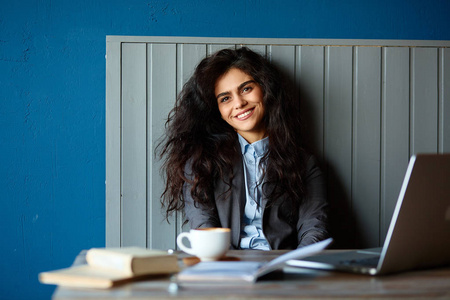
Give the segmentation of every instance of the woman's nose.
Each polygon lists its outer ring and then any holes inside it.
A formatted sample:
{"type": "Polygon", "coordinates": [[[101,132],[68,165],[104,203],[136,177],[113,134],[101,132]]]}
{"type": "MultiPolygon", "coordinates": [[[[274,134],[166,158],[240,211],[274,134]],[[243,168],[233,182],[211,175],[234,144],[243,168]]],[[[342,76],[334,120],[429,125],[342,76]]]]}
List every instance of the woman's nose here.
{"type": "Polygon", "coordinates": [[[248,102],[240,96],[236,97],[235,98],[235,108],[238,109],[239,109],[246,106],[248,102]]]}

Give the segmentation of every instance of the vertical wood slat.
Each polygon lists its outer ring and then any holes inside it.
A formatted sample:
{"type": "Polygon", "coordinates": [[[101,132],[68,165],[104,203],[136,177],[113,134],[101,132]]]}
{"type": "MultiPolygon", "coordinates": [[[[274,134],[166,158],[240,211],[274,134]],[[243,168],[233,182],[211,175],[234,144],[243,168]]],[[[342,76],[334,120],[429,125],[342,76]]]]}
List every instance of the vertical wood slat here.
{"type": "Polygon", "coordinates": [[[338,241],[347,244],[351,243],[354,235],[354,220],[350,219],[352,206],[350,195],[351,187],[352,145],[352,47],[327,47],[325,60],[325,112],[324,155],[327,162],[328,195],[332,214],[330,220],[330,226],[332,233],[338,241]]]}
{"type": "Polygon", "coordinates": [[[105,233],[105,243],[107,247],[120,247],[121,233],[120,227],[121,221],[121,192],[120,188],[121,172],[121,99],[120,100],[121,92],[121,42],[108,42],[106,57],[106,100],[105,114],[106,124],[105,128],[106,138],[106,171],[105,178],[106,184],[105,197],[106,201],[105,206],[105,220],[106,224],[105,233]]]}
{"type": "Polygon", "coordinates": [[[305,132],[304,136],[307,145],[316,156],[320,162],[324,162],[324,72],[324,65],[325,59],[323,46],[299,46],[296,51],[297,55],[296,64],[296,76],[295,81],[300,90],[303,124],[305,132]]]}
{"type": "Polygon", "coordinates": [[[411,71],[411,109],[411,154],[427,152],[438,152],[438,69],[438,53],[436,48],[412,48],[411,71]]]}
{"type": "Polygon", "coordinates": [[[371,47],[355,47],[354,72],[354,80],[353,84],[354,90],[353,113],[353,142],[352,203],[353,207],[352,212],[356,219],[356,226],[361,229],[361,236],[360,245],[364,247],[377,247],[379,244],[379,217],[380,211],[379,207],[380,187],[380,146],[381,135],[380,131],[381,115],[381,48],[371,47]]]}
{"type": "Polygon", "coordinates": [[[165,214],[161,209],[160,199],[165,185],[163,179],[160,175],[160,171],[162,163],[155,155],[155,149],[163,136],[165,127],[165,122],[170,111],[173,107],[175,103],[176,93],[176,45],[170,44],[155,44],[149,45],[148,52],[149,61],[148,80],[147,86],[149,99],[147,115],[147,125],[149,134],[147,150],[148,152],[148,165],[149,173],[147,187],[150,187],[150,192],[148,193],[147,204],[149,208],[148,215],[148,228],[147,243],[150,248],[167,249],[171,248],[175,250],[176,229],[174,225],[176,221],[176,215],[169,218],[169,224],[165,219],[165,214]]]}
{"type": "Polygon", "coordinates": [[[439,109],[440,113],[439,118],[439,153],[446,153],[450,152],[450,50],[447,48],[442,48],[439,50],[440,58],[439,72],[440,76],[439,83],[440,84],[439,89],[439,109]]]}
{"type": "Polygon", "coordinates": [[[383,241],[386,235],[409,160],[409,99],[410,81],[409,83],[410,66],[409,49],[401,47],[387,47],[383,49],[382,68],[383,72],[382,101],[382,123],[381,127],[382,133],[381,160],[381,194],[380,205],[381,209],[380,240],[383,241]]]}
{"type": "Polygon", "coordinates": [[[268,51],[269,49],[269,55],[270,59],[285,75],[294,80],[295,76],[296,56],[295,54],[296,50],[295,46],[282,46],[270,45],[268,51]]]}
{"type": "Polygon", "coordinates": [[[191,77],[193,73],[195,68],[202,58],[206,57],[207,46],[203,44],[179,44],[177,47],[178,51],[177,56],[177,94],[181,91],[183,86],[187,80],[191,77]]]}
{"type": "MultiPolygon", "coordinates": [[[[186,81],[189,79],[198,63],[207,55],[207,49],[206,45],[200,44],[181,44],[177,46],[177,95],[180,93],[186,81]]],[[[177,212],[177,221],[176,230],[177,234],[178,234],[184,231],[188,231],[189,229],[187,225],[183,225],[184,221],[184,216],[183,212],[177,212]]]]}
{"type": "Polygon", "coordinates": [[[146,100],[146,51],[147,45],[144,43],[128,43],[122,45],[122,167],[122,216],[121,229],[122,235],[121,246],[137,246],[146,247],[147,207],[146,203],[147,183],[147,170],[146,166],[147,158],[146,141],[147,137],[146,126],[146,100]]]}

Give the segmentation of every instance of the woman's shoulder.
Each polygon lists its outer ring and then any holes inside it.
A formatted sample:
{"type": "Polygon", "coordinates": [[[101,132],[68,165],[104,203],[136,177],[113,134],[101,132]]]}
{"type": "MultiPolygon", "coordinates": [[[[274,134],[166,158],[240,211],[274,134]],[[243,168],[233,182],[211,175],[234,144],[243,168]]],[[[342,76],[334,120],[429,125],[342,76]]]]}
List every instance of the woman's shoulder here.
{"type": "Polygon", "coordinates": [[[304,159],[304,167],[305,165],[304,172],[304,176],[308,177],[310,176],[319,175],[322,173],[320,163],[316,157],[316,156],[310,153],[306,153],[304,159]]]}

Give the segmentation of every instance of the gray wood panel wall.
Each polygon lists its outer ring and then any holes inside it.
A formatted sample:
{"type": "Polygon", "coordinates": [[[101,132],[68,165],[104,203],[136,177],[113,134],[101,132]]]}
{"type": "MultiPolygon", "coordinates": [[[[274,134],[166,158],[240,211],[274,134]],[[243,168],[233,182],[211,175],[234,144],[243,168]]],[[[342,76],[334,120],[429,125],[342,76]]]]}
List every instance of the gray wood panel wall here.
{"type": "Polygon", "coordinates": [[[450,43],[446,41],[402,41],[257,39],[107,36],[106,48],[106,246],[123,246],[134,245],[159,249],[176,248],[175,235],[184,230],[182,213],[172,217],[169,224],[165,221],[160,206],[160,197],[164,186],[160,173],[160,163],[155,157],[155,146],[164,132],[164,123],[177,95],[199,61],[207,55],[220,49],[246,46],[267,56],[294,80],[302,90],[302,103],[308,140],[327,177],[329,199],[331,207],[331,228],[337,247],[368,247],[382,245],[410,156],[420,152],[450,152],[450,43]]]}

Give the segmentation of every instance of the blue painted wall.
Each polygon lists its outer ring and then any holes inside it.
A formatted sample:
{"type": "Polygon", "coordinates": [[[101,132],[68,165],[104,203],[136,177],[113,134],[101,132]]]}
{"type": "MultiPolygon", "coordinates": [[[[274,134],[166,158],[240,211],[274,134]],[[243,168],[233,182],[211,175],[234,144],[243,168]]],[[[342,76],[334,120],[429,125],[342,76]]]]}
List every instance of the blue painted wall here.
{"type": "Polygon", "coordinates": [[[105,245],[105,221],[105,35],[205,36],[226,37],[387,39],[405,39],[450,40],[450,1],[413,1],[385,0],[371,1],[297,0],[283,1],[253,0],[201,1],[197,0],[157,1],[118,0],[100,1],[25,0],[21,1],[2,1],[0,9],[0,186],[2,207],[0,211],[0,244],[0,299],[48,299],[55,287],[40,285],[37,280],[37,272],[69,266],[81,249],[105,245]]]}

